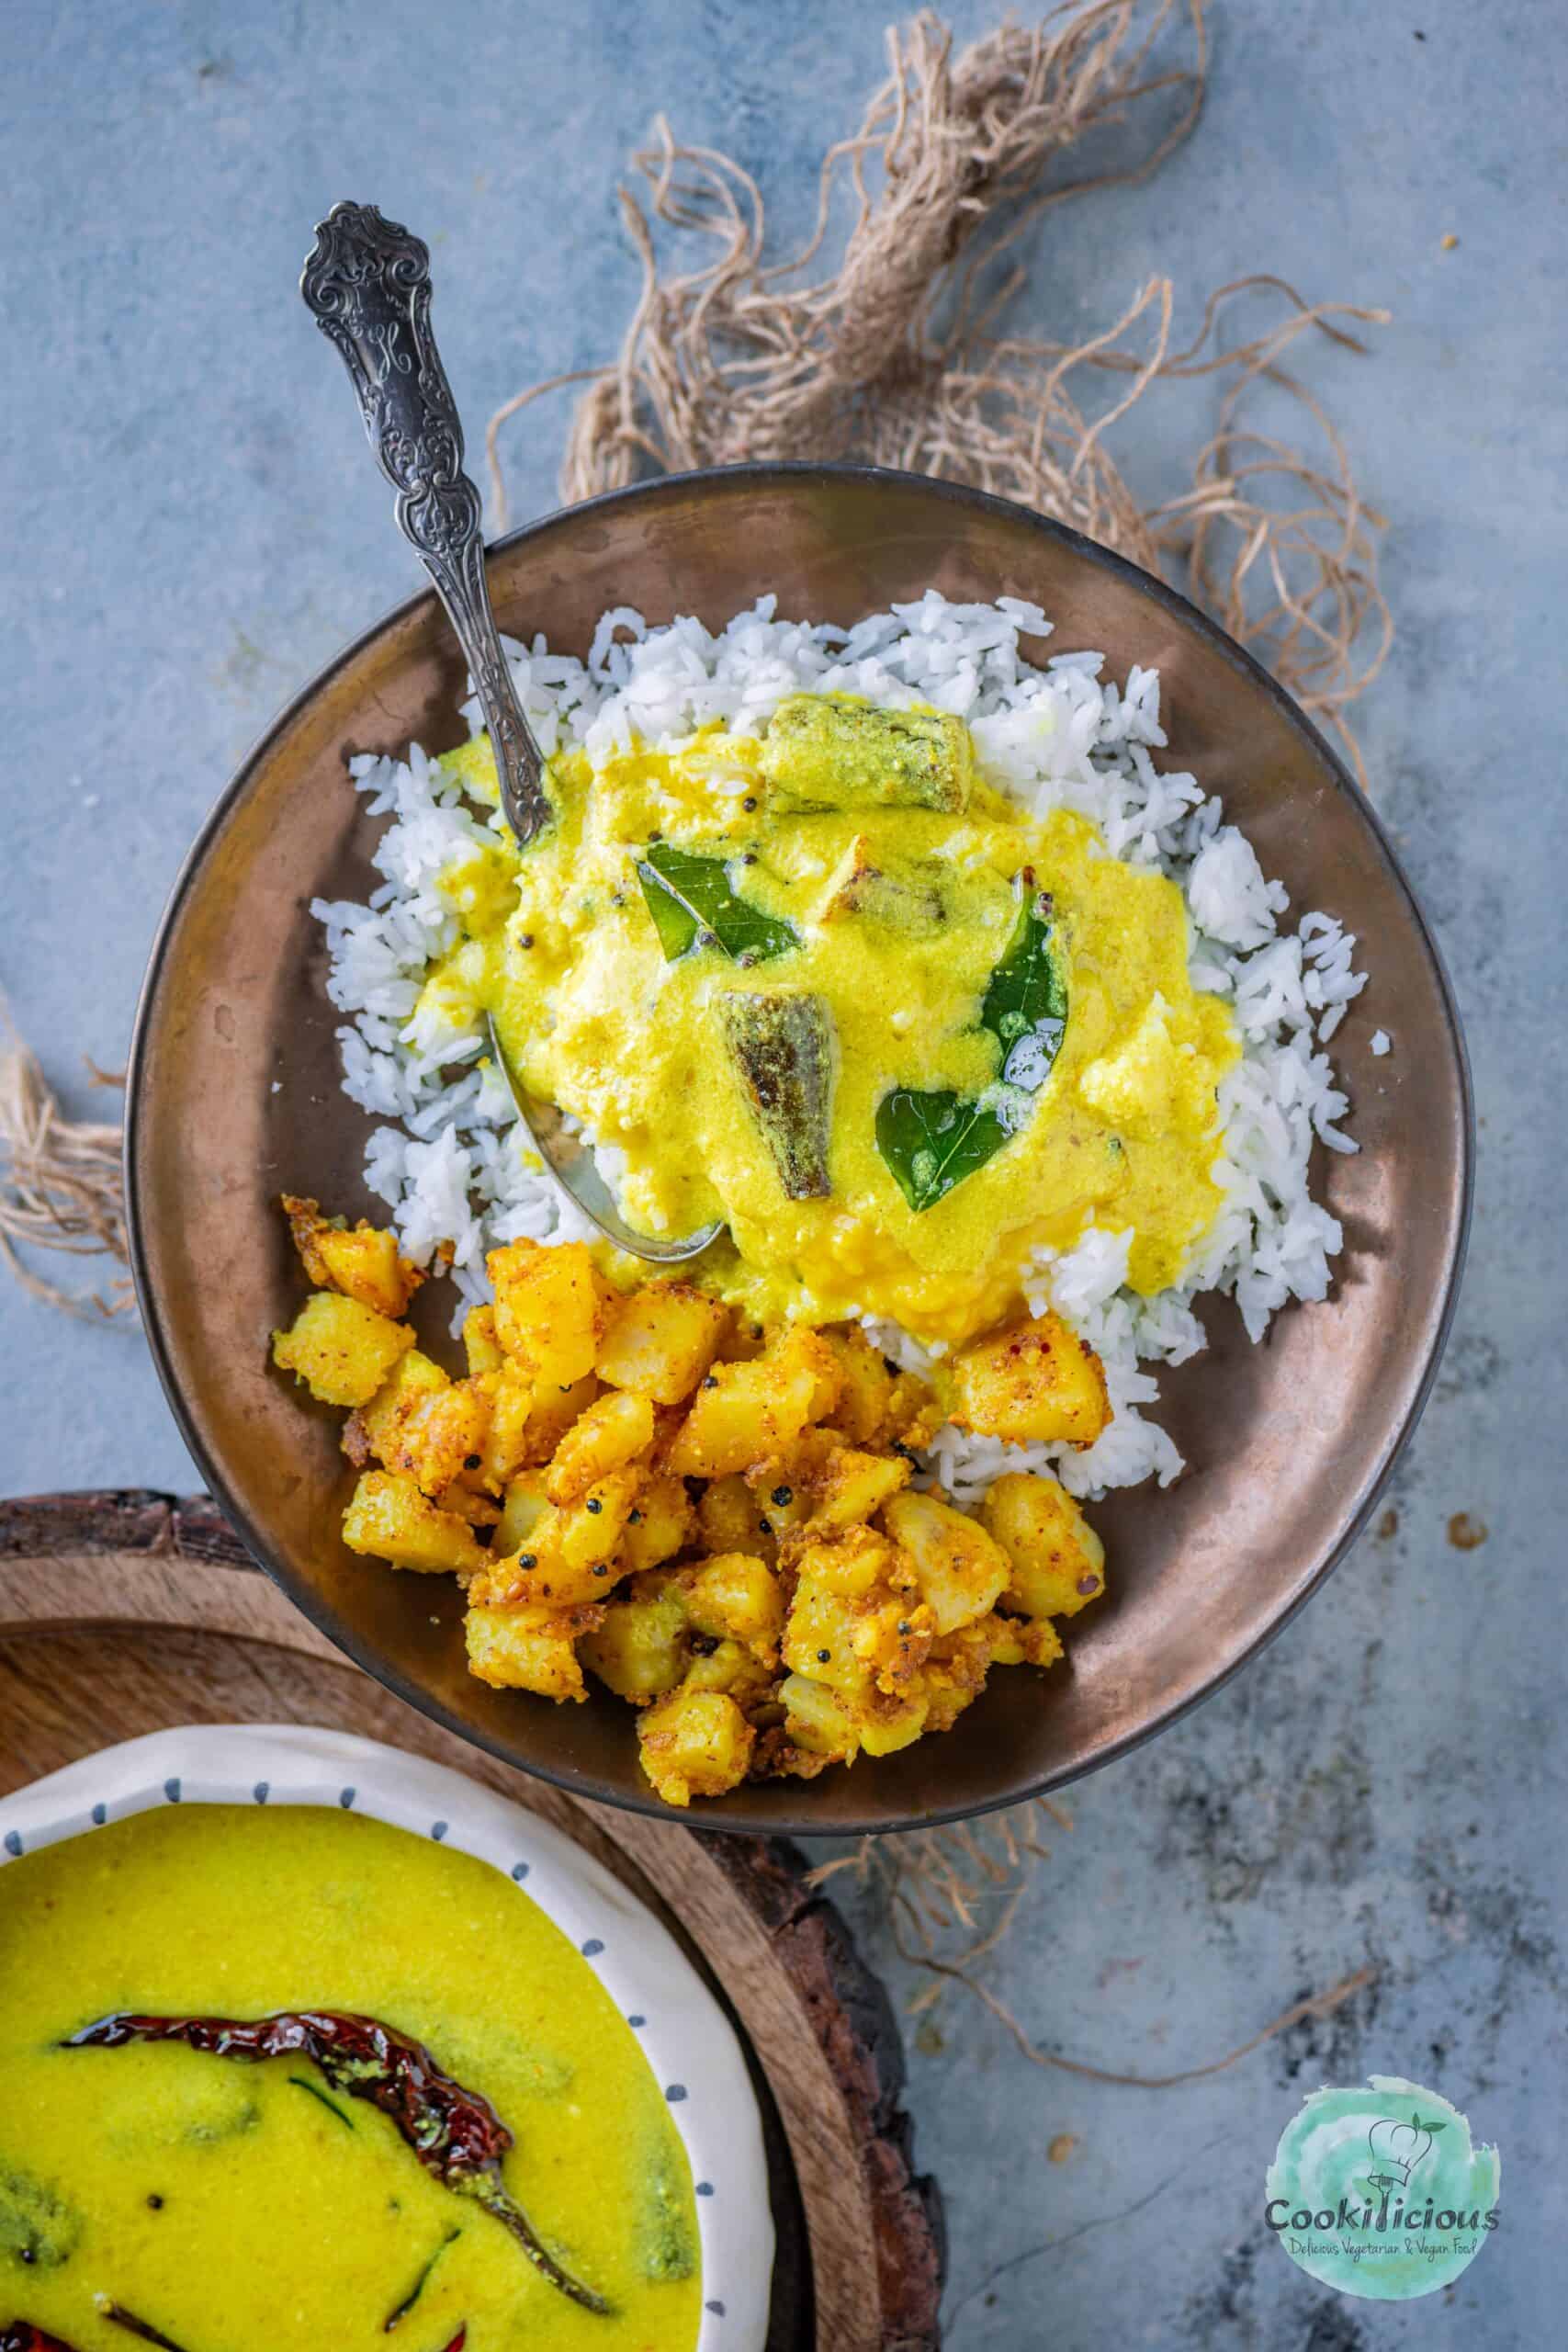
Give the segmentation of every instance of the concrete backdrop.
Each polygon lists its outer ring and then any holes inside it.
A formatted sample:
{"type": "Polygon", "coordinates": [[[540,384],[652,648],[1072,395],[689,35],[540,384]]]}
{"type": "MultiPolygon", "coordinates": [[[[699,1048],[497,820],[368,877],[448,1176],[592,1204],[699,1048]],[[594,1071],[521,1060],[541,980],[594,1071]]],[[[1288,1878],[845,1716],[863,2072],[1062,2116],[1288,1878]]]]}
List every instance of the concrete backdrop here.
{"type": "MultiPolygon", "coordinates": [[[[1467,1020],[1482,1123],[1477,1227],[1459,1324],[1438,1393],[1377,1530],[1276,1647],[1195,1717],[1077,1792],[985,1978],[1037,2041],[1113,2069],[1165,2073],[1221,2055],[1297,1996],[1371,1962],[1376,1985],[1223,2073],[1172,2091],[1123,2090],[1033,2069],[961,1987],[910,2021],[919,2155],[942,2177],[951,2213],[953,2350],[1461,2345],[1507,2352],[1560,2341],[1564,1966],[1562,1515],[1563,807],[1556,704],[1563,604],[1564,17],[1556,0],[1479,11],[1463,0],[1214,0],[1213,92],[1201,130],[1153,183],[1055,211],[1032,244],[1020,324],[1062,334],[1093,331],[1156,270],[1175,277],[1189,327],[1208,288],[1255,268],[1394,312],[1371,359],[1323,349],[1311,361],[1390,528],[1385,574],[1400,642],[1359,718],[1375,789],[1442,939],[1467,1020]],[[1372,2069],[1409,2074],[1462,2106],[1506,2162],[1506,2225],[1454,2293],[1404,2308],[1339,2301],[1298,2275],[1261,2227],[1263,2166],[1303,2091],[1372,2069]],[[1486,1534],[1466,1550],[1448,1532],[1461,1511],[1486,1534]]],[[[373,198],[434,243],[442,347],[471,422],[525,381],[609,354],[637,288],[612,190],[654,107],[750,165],[790,229],[807,218],[822,144],[851,128],[879,70],[886,0],[652,0],[637,10],[600,0],[343,0],[315,8],[198,0],[13,0],[0,26],[7,173],[5,639],[10,742],[0,985],[73,1104],[86,1107],[82,1057],[118,1063],[155,918],[201,815],[276,706],[415,580],[366,457],[343,379],[293,293],[312,221],[341,193],[373,198]]],[[[8,1490],[193,1480],[136,1331],[72,1325],[0,1284],[0,1467],[8,1490]]],[[[564,408],[539,408],[510,440],[513,514],[550,505],[564,408]]],[[[1179,488],[1187,418],[1131,441],[1140,488],[1179,488]]],[[[900,2003],[924,1984],[893,1955],[879,1905],[851,1901],[900,2003]]],[[[964,35],[992,11],[960,0],[964,35]]]]}

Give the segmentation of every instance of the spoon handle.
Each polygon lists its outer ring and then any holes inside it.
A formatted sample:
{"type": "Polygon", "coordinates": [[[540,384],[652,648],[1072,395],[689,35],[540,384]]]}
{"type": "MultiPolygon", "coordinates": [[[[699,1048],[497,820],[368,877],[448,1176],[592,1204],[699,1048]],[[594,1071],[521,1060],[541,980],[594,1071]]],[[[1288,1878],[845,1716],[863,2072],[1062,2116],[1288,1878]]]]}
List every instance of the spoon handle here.
{"type": "Polygon", "coordinates": [[[344,360],[357,394],[367,435],[382,472],[397,492],[397,524],[425,564],[458,639],[484,711],[497,763],[503,808],[521,843],[538,832],[550,817],[539,749],[523,712],[500,643],[488,593],[479,492],[464,469],[461,424],[431,330],[429,253],[425,243],[372,207],[340,201],[316,229],[317,243],[301,273],[302,298],[344,360]]]}

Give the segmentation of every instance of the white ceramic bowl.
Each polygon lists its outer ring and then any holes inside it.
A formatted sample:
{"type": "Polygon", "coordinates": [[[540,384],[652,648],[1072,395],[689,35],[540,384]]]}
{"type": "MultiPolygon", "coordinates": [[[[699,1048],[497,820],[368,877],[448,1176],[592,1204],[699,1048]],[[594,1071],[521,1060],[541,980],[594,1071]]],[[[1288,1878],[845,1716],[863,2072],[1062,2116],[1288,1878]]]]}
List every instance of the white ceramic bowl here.
{"type": "Polygon", "coordinates": [[[288,1726],[197,1726],[161,1732],[107,1748],[0,1800],[0,1863],[155,1806],[182,1803],[339,1805],[464,1850],[516,1880],[578,1949],[635,2031],[669,2101],[697,2184],[704,2304],[697,2352],[763,2352],[774,2242],[760,2114],[742,2053],[727,2017],[665,1928],[617,1880],[547,1823],[456,1771],[363,1738],[322,1729],[288,1726]]]}

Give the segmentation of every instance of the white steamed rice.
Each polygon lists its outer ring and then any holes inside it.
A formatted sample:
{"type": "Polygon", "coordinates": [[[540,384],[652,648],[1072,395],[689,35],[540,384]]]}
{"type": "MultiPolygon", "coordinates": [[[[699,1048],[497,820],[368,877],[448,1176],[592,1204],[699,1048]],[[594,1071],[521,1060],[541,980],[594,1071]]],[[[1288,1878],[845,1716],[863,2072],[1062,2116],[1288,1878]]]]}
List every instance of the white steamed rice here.
{"type": "MultiPolygon", "coordinates": [[[[1050,1468],[1077,1496],[1177,1476],[1183,1464],[1173,1441],[1146,1413],[1159,1393],[1149,1365],[1181,1363],[1205,1344],[1191,1302],[1205,1291],[1231,1294],[1254,1342],[1286,1301],[1323,1299],[1342,1229],[1308,1190],[1314,1139],[1340,1153],[1357,1149],[1340,1124],[1348,1106],[1324,1048],[1366,982],[1352,967],[1355,942],[1330,915],[1309,911],[1290,930],[1284,887],[1265,877],[1251,845],[1190,775],[1161,772],[1158,674],[1134,666],[1123,685],[1102,676],[1103,656],[1075,652],[1035,669],[1020,655],[1019,636],[1047,637],[1045,616],[1024,602],[958,606],[932,593],[845,629],[778,620],[769,595],[715,636],[692,617],[652,629],[629,607],[604,615],[586,662],[507,641],[514,680],[544,752],[581,743],[593,759],[639,741],[671,749],[708,720],[752,729],[791,692],[846,690],[893,707],[921,700],[966,718],[987,778],[1037,815],[1063,806],[1094,820],[1116,856],[1176,880],[1191,913],[1193,984],[1232,1001],[1245,1052],[1220,1089],[1222,1139],[1214,1171],[1225,1200],[1182,1285],[1144,1300],[1125,1287],[1128,1236],[1091,1229],[1067,1252],[1039,1251],[1025,1290],[1033,1313],[1059,1312],[1102,1356],[1115,1418],[1097,1443],[1080,1453],[1053,1442],[1017,1447],[946,1426],[931,1450],[933,1473],[959,1501],[974,1499],[1002,1469],[1050,1468]]],[[[405,1252],[422,1265],[449,1241],[458,1314],[489,1295],[484,1252],[522,1235],[548,1242],[591,1232],[526,1152],[503,1080],[474,1066],[486,1040],[419,1002],[427,965],[455,944],[458,924],[435,886],[451,859],[505,829],[413,745],[403,761],[364,755],[349,764],[372,814],[391,819],[374,856],[384,881],[367,903],[316,901],[312,910],[325,928],[347,1094],[378,1120],[367,1148],[367,1182],[391,1207],[405,1252]]],[[[883,1350],[916,1370],[931,1360],[908,1334],[879,1321],[869,1327],[883,1350]]]]}

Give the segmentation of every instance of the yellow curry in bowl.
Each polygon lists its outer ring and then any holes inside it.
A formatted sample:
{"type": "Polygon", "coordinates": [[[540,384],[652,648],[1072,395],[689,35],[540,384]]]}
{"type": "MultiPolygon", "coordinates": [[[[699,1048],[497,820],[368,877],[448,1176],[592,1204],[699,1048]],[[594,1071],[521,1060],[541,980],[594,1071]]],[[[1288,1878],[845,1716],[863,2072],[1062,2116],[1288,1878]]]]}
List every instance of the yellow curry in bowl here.
{"type": "MultiPolygon", "coordinates": [[[[1075,1243],[1087,1221],[1132,1233],[1129,1282],[1145,1294],[1175,1283],[1215,1211],[1216,1086],[1240,1052],[1229,1006],[1190,985],[1187,910],[1175,883],[1112,858],[1094,824],[1065,810],[1038,820],[982,781],[964,723],[937,712],[882,710],[845,695],[797,695],[781,705],[761,739],[708,726],[678,751],[637,746],[595,765],[578,749],[550,763],[558,823],[523,854],[499,841],[439,877],[464,934],[425,981],[428,1012],[459,1026],[485,1008],[529,1091],[570,1112],[614,1158],[622,1207],[634,1227],[674,1236],[722,1219],[731,1238],[705,1259],[703,1282],[761,1320],[886,1316],[926,1343],[961,1344],[1015,1309],[1033,1250],[1075,1243]]],[[[494,798],[493,762],[482,737],[454,757],[468,789],[494,798]]]]}
{"type": "Polygon", "coordinates": [[[407,2342],[418,2352],[489,2352],[524,2341],[547,2352],[692,2352],[701,2323],[698,2231],[686,2153],[636,2038],[587,1963],[528,1895],[483,1861],[367,1817],[309,1808],[192,1804],[144,1813],[9,1863],[0,1923],[0,2343],[103,2352],[141,2340],[191,2352],[323,2352],[407,2342]]]}

